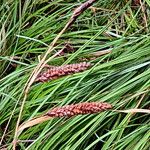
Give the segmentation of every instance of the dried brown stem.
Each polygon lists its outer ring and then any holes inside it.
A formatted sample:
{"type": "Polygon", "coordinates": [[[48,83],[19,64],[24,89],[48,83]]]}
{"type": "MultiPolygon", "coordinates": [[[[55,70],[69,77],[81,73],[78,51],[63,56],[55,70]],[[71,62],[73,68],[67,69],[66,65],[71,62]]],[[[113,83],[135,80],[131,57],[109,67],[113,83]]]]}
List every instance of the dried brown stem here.
{"type": "Polygon", "coordinates": [[[19,132],[25,129],[26,128],[31,127],[37,124],[42,123],[51,119],[53,119],[51,117],[47,116],[40,116],[42,117],[31,119],[33,120],[30,120],[19,126],[18,132],[19,132]]]}
{"type": "Polygon", "coordinates": [[[78,7],[74,10],[73,14],[70,19],[68,27],[69,26],[70,27],[76,20],[79,16],[81,14],[88,8],[91,6],[92,6],[93,3],[97,1],[95,0],[88,0],[87,2],[83,3],[78,7]]]}
{"type": "MultiPolygon", "coordinates": [[[[134,107],[136,108],[125,110],[115,110],[113,111],[127,113],[131,113],[132,116],[136,114],[137,113],[146,113],[150,114],[150,110],[148,109],[138,109],[139,106],[144,98],[146,94],[144,93],[141,97],[136,106],[134,107]]],[[[129,120],[130,120],[130,119],[129,118],[129,120]]]]}
{"type": "Polygon", "coordinates": [[[146,113],[150,114],[150,110],[148,109],[136,109],[135,107],[135,109],[121,110],[115,110],[116,112],[129,113],[133,113],[131,114],[135,113],[133,114],[138,113],[146,113]]]}

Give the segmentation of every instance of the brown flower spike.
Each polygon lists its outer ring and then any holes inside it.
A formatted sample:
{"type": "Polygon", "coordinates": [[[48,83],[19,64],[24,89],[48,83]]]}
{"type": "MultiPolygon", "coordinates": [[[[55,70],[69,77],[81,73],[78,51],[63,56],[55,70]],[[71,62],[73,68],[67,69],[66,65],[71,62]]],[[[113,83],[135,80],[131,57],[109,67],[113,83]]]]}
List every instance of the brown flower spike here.
{"type": "Polygon", "coordinates": [[[77,115],[91,114],[101,112],[112,108],[112,105],[108,103],[100,102],[83,102],[85,103],[80,103],[76,104],[68,105],[61,107],[57,107],[51,110],[42,116],[40,117],[35,118],[26,122],[21,125],[20,126],[18,131],[21,131],[25,129],[26,128],[33,126],[37,124],[42,123],[46,121],[53,119],[51,118],[62,117],[71,117],[77,115]]]}
{"type": "Polygon", "coordinates": [[[108,103],[100,102],[83,102],[85,103],[74,104],[61,107],[57,107],[53,109],[46,113],[46,115],[50,116],[51,117],[71,117],[76,115],[91,114],[101,112],[112,108],[112,105],[108,103]]]}
{"type": "Polygon", "coordinates": [[[85,62],[81,62],[83,63],[73,64],[66,65],[60,66],[50,66],[49,69],[46,70],[39,74],[37,78],[36,77],[36,81],[41,82],[45,82],[47,81],[56,79],[62,76],[66,76],[67,75],[72,74],[83,71],[90,67],[92,65],[88,62],[89,63],[85,62]]]}

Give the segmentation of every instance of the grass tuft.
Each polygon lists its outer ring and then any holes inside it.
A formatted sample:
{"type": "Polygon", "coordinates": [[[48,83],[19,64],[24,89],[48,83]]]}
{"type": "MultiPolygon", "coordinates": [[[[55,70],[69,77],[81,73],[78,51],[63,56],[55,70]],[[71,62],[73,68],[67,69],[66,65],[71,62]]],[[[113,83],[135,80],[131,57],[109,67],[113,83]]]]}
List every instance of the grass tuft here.
{"type": "MultiPolygon", "coordinates": [[[[72,150],[83,149],[88,150],[100,149],[104,150],[109,149],[118,150],[122,149],[147,150],[150,148],[150,118],[148,113],[141,113],[142,111],[149,112],[150,106],[149,96],[150,84],[150,36],[149,32],[150,28],[150,20],[149,18],[150,4],[149,0],[143,1],[117,1],[109,0],[101,1],[97,1],[83,13],[79,17],[70,28],[64,32],[54,45],[55,49],[48,54],[48,65],[53,65],[58,66],[62,65],[79,63],[84,61],[92,63],[92,67],[86,71],[63,77],[44,83],[36,83],[32,84],[26,98],[20,120],[19,125],[36,117],[44,114],[50,109],[54,107],[83,102],[106,102],[113,105],[113,111],[105,112],[98,114],[79,116],[68,118],[56,118],[29,128],[28,128],[18,135],[17,144],[16,149],[34,149],[49,150],[66,149],[72,150]],[[61,49],[65,49],[64,55],[57,55],[61,49]]],[[[43,57],[50,44],[66,25],[75,8],[85,1],[67,1],[59,0],[51,1],[45,0],[27,1],[29,0],[16,1],[8,0],[6,1],[2,0],[0,7],[0,98],[0,149],[5,148],[12,149],[16,125],[23,102],[24,94],[24,88],[32,72],[39,63],[39,58],[43,57]]]]}

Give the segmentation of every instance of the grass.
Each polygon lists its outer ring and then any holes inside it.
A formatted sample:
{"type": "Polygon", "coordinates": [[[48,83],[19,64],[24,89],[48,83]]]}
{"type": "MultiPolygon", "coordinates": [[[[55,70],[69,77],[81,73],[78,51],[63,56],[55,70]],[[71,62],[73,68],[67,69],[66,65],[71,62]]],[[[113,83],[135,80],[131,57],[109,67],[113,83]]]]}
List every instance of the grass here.
{"type": "MultiPolygon", "coordinates": [[[[58,41],[54,51],[48,55],[49,57],[53,55],[64,46],[67,41],[75,50],[69,53],[65,56],[54,57],[49,63],[51,65],[58,65],[75,63],[80,62],[86,57],[93,65],[92,69],[45,83],[37,83],[32,85],[28,94],[23,111],[20,124],[32,118],[43,114],[53,107],[69,104],[90,101],[103,101],[113,104],[113,110],[124,110],[132,108],[138,108],[149,109],[150,105],[149,97],[150,77],[150,41],[149,26],[150,20],[147,12],[150,10],[150,0],[144,1],[145,11],[142,11],[142,5],[131,2],[121,1],[99,1],[92,6],[96,8],[96,13],[91,9],[86,10],[66,32],[61,37],[58,41]],[[89,57],[95,52],[101,51],[111,49],[111,53],[89,60],[89,57]]],[[[38,63],[38,56],[43,55],[52,41],[68,22],[74,8],[81,4],[79,1],[68,1],[58,0],[50,2],[46,1],[14,1],[9,0],[0,2],[0,66],[0,98],[0,130],[1,144],[1,148],[6,147],[12,150],[12,142],[14,137],[16,125],[24,95],[24,87],[31,73],[38,63]],[[5,133],[6,126],[8,127],[5,133]]],[[[139,113],[130,113],[126,114],[120,112],[110,111],[92,115],[77,116],[68,119],[64,118],[51,120],[24,130],[18,137],[17,149],[33,149],[68,150],[83,149],[88,150],[100,149],[105,150],[109,149],[118,150],[126,150],[130,149],[139,150],[148,150],[150,147],[150,121],[149,114],[139,113]]]]}

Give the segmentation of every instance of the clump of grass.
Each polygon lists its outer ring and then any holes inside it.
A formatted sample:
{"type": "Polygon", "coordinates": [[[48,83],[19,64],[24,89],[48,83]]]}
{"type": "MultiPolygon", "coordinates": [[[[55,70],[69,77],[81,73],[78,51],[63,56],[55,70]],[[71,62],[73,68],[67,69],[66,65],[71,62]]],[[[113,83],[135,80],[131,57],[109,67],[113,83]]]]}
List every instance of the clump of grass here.
{"type": "MultiPolygon", "coordinates": [[[[96,1],[92,8],[87,9],[61,37],[54,46],[55,50],[48,54],[48,58],[54,55],[64,47],[64,43],[69,42],[75,51],[64,56],[52,57],[48,64],[51,65],[62,65],[75,63],[79,63],[79,60],[101,51],[109,50],[111,53],[97,57],[92,60],[89,59],[90,63],[94,64],[89,70],[69,76],[66,76],[49,82],[32,85],[30,91],[27,96],[21,117],[21,123],[32,119],[36,116],[42,115],[52,107],[88,101],[107,102],[115,106],[114,109],[120,110],[139,109],[149,109],[150,104],[149,99],[150,75],[150,57],[149,16],[148,18],[149,5],[148,1],[142,2],[141,0],[135,8],[134,3],[123,1],[96,1]]],[[[80,1],[65,1],[60,0],[56,1],[40,3],[32,1],[3,1],[0,7],[0,39],[0,61],[1,65],[0,94],[1,98],[0,105],[0,114],[1,112],[0,122],[1,148],[6,148],[11,149],[16,125],[22,102],[24,87],[32,71],[38,63],[38,56],[44,53],[48,49],[49,45],[57,35],[63,29],[75,8],[80,5],[80,1]]],[[[149,136],[150,122],[149,115],[145,113],[129,113],[125,114],[115,111],[101,113],[97,115],[82,116],[66,119],[54,119],[25,130],[18,136],[18,149],[67,149],[73,150],[78,149],[132,149],[147,149],[150,147],[149,136]]]]}

